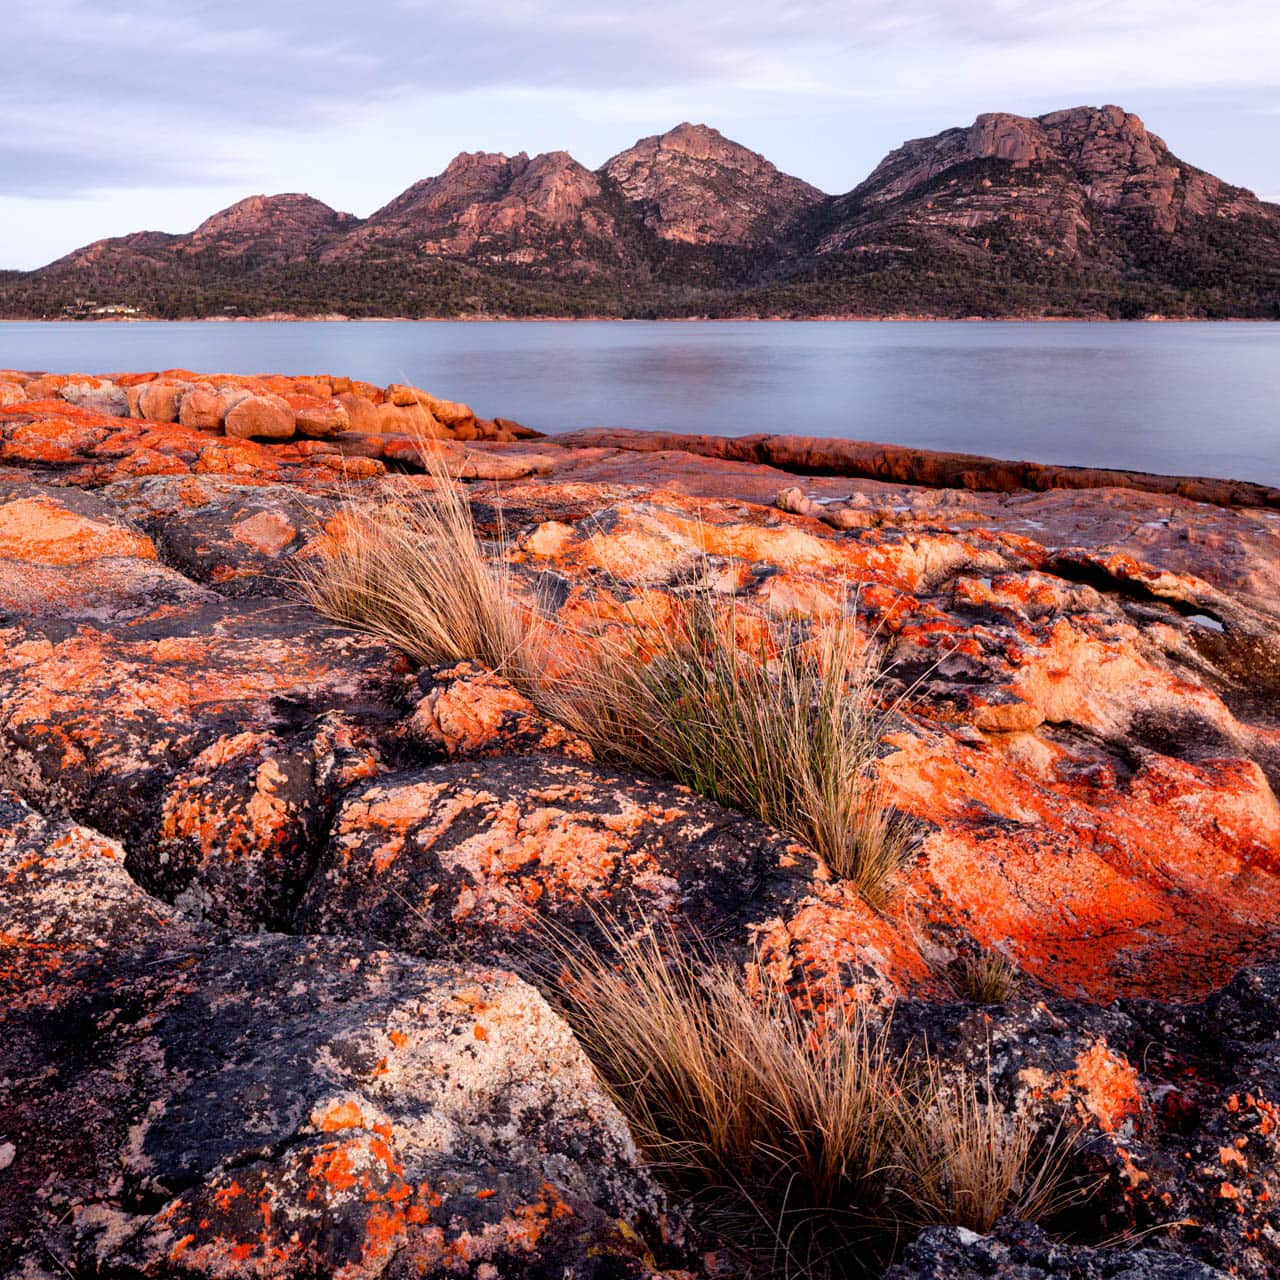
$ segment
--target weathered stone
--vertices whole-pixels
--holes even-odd
[[[448,438],[451,433],[443,424],[437,421],[429,409],[415,401],[401,406],[391,402],[377,406],[377,432],[387,434],[397,434],[412,437],[437,438]]]
[[[382,417],[379,411],[379,406],[369,399],[354,392],[340,392],[335,397],[337,401],[347,412],[349,429],[355,432],[367,434],[377,434],[382,428]]]
[[[417,678],[424,694],[400,730],[405,739],[421,749],[450,758],[469,758],[544,752],[586,761],[592,758],[588,744],[542,714],[505,679],[470,661],[422,672]]]
[[[327,438],[349,429],[351,425],[349,414],[345,406],[337,400],[300,395],[289,398],[288,402],[294,411],[298,431],[303,435],[314,438]]]
[[[229,398],[211,387],[197,385],[186,391],[182,398],[178,418],[182,425],[196,430],[209,431],[220,431],[231,404]]]
[[[49,993],[44,984],[56,984],[62,967],[79,959],[108,958],[145,944],[174,918],[174,912],[140,890],[125,870],[125,852],[119,844],[73,823],[45,818],[22,802],[16,793],[0,790],[0,943],[0,1017],[28,1006],[38,1011]],[[0,1214],[10,1197],[0,1195]]]
[[[340,791],[379,772],[378,754],[369,735],[332,712],[310,729],[287,739],[271,733],[248,731],[223,735],[193,758],[163,792],[156,829],[131,858],[130,867],[140,883],[166,901],[182,906],[192,915],[239,929],[285,926],[311,872],[319,842]]]
[[[530,987],[504,972],[428,965],[347,941],[268,936],[224,942],[163,915],[122,875],[119,849],[80,828],[50,823],[0,793],[0,984],[20,998],[0,1002],[0,1073],[6,1133],[15,1139],[0,1202],[0,1271],[21,1276],[47,1255],[69,1270],[146,1276],[231,1277],[252,1271],[284,1278],[336,1274],[371,1280],[407,1263],[418,1275],[490,1275],[534,1267],[631,1277],[653,1274],[645,1256],[663,1247],[661,1197],[639,1165],[629,1134],[566,1027]]]
[[[503,417],[496,417],[492,422],[498,432],[505,433],[510,439],[524,439],[543,438],[543,433],[533,428],[527,427],[512,419]]]
[[[326,454],[317,458],[317,463],[324,468],[348,480],[366,480],[378,478],[386,473],[386,466],[377,459],[364,456],[344,456],[340,454]]]
[[[287,440],[295,433],[295,415],[285,400],[277,396],[248,396],[233,407],[226,415],[223,425],[227,435],[243,439]]]
[[[746,938],[745,926],[799,903],[809,891],[814,864],[789,841],[680,788],[567,760],[509,756],[489,761],[452,763],[374,780],[348,795],[334,821],[331,840],[301,905],[298,926],[302,931],[346,933],[354,928],[390,944],[432,955],[451,944],[465,945],[469,954],[500,956],[536,944],[536,916],[552,916],[565,926],[597,934],[600,916],[667,918],[736,947]]]
[[[381,453],[383,457],[420,471],[437,466],[450,476],[464,480],[514,480],[551,473],[557,465],[557,458],[549,453],[509,455],[481,449],[467,449],[446,439],[426,447],[420,439],[400,436],[384,437]]]
[[[437,421],[454,432],[458,439],[468,438],[456,433],[473,428],[476,420],[475,415],[469,406],[458,402],[446,400],[421,390],[415,390],[416,403],[428,410]]]
[[[963,1227],[930,1228],[908,1247],[904,1261],[886,1271],[883,1280],[1226,1280],[1226,1273],[1167,1249],[1146,1247],[1133,1250],[1121,1248],[1090,1249],[1063,1245],[1032,1225],[1013,1221],[1002,1224],[995,1236],[981,1236]]]
[[[556,438],[558,444],[585,448],[610,447],[641,451],[677,450],[729,461],[754,462],[796,472],[824,473],[984,491],[1005,492],[1020,488],[1042,490],[1058,488],[1090,489],[1115,486],[1232,506],[1280,507],[1280,489],[1239,481],[1194,477],[1176,477],[1002,460],[858,441],[796,435],[704,436],[666,432],[613,429],[594,429],[564,433]]]
[[[339,508],[335,500],[307,494],[285,484],[244,484],[222,475],[210,474],[199,477],[142,479],[112,486],[106,493],[141,527],[149,532],[165,562],[196,581],[228,596],[278,596],[290,590],[291,558],[320,536]]]
[[[111,382],[100,379],[64,383],[60,393],[61,398],[69,403],[105,416],[118,417],[128,416],[129,410],[127,391]]]
[[[385,721],[395,718],[402,662],[384,646],[349,632],[316,626],[315,616],[295,605],[252,601],[222,601],[208,593],[197,603],[145,611],[138,602],[128,602],[128,625],[54,618],[26,626],[0,625],[0,743],[0,782],[17,787],[46,808],[69,813],[111,834],[138,833],[140,814],[156,814],[164,788],[183,767],[220,738],[250,730],[288,730],[330,710],[347,709]]]
[[[137,403],[139,414],[142,418],[158,422],[174,422],[179,420],[182,399],[189,388],[181,383],[159,380],[145,385],[137,392]]]

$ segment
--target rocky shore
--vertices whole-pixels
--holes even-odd
[[[906,1050],[973,1067],[1000,1106],[1074,1138],[1070,1160],[1087,1196],[1041,1227],[1007,1218],[989,1234],[932,1226],[904,1246],[892,1279],[1274,1276],[1280,1265],[1280,498],[1265,486],[1035,467],[846,442],[584,433],[550,439],[421,390],[331,377],[226,377],[179,371],[106,376],[0,373],[0,1277],[64,1277],[723,1277],[734,1274],[707,1226],[663,1189],[563,1019],[520,971],[520,948],[539,919],[586,933],[594,909],[635,910],[692,930],[739,960],[754,946],[783,980],[831,982],[871,1009],[894,1009],[892,1036]],[[499,676],[467,661],[423,669],[383,642],[323,619],[300,602],[296,572],[341,544],[351,495],[422,496],[426,447],[466,486],[476,520],[549,610],[572,616],[593,582],[626,581],[633,608],[659,616],[702,556],[732,578],[743,607],[777,618],[839,610],[845,583],[892,648],[893,677],[911,690],[878,762],[886,793],[922,834],[896,893],[876,911],[794,840],[670,782],[609,767]],[[1015,980],[1002,1004],[975,1003],[964,974],[988,955],[1003,956]]]

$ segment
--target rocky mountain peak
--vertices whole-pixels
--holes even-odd
[[[485,152],[460,152],[447,165],[441,176],[456,177],[466,174],[503,170],[512,165],[519,167],[526,163],[529,157],[526,152],[521,151],[510,157],[501,152]]]
[[[532,156],[522,151],[511,157],[501,153],[461,153],[439,175],[418,182],[370,218],[371,227],[412,225],[417,229],[439,229],[458,222],[474,226],[486,219],[485,210],[512,203],[531,205],[551,218],[577,208],[600,192],[598,179],[564,150]]]
[[[79,314],[87,297],[169,316],[279,305],[370,314],[451,314],[459,308],[518,314],[651,314],[741,307],[746,314],[1143,314],[1280,315],[1280,209],[1183,162],[1134,114],[1111,105],[1074,107],[1034,117],[998,111],[897,148],[856,189],[831,198],[707,125],[688,121],[637,142],[592,173],[566,152],[463,152],[362,222],[304,195],[253,196],[216,214],[190,234],[141,233],[93,243],[38,271],[0,281],[0,308],[15,316]],[[314,274],[295,271],[300,262],[315,262]]]
[[[644,138],[606,162],[602,170],[628,200],[642,205],[645,224],[664,239],[700,244],[745,245],[775,236],[804,209],[825,197],[809,184],[781,172],[761,155],[728,139],[708,126],[685,122],[664,134]]]
[[[217,212],[198,226],[185,240],[180,250],[185,253],[212,252],[225,256],[236,256],[251,252],[282,259],[303,255],[316,245],[358,225],[360,220],[351,214],[339,212],[309,195],[297,193],[254,195]]]
[[[1046,158],[1052,150],[1052,144],[1039,121],[1007,113],[986,113],[978,116],[968,132],[966,149],[973,157],[1001,159],[1019,165],[1026,165]]]
[[[367,224],[328,254],[333,259],[363,252],[373,241],[390,241],[413,246],[416,253],[457,257],[473,255],[484,261],[540,270],[546,257],[559,262],[576,262],[582,237],[609,238],[615,232],[606,215],[591,206],[601,194],[600,180],[564,150],[530,156],[523,151],[509,157],[502,153],[461,153],[440,174],[417,183],[372,216]]]
[[[1114,105],[1065,109],[1034,118],[1005,113],[981,114],[970,127],[947,130],[933,137],[909,141],[886,157],[867,180],[836,204],[851,210],[858,229],[843,228],[829,243],[841,248],[853,236],[865,236],[868,217],[884,217],[890,210],[935,234],[944,227],[971,237],[976,229],[1016,215],[1023,239],[1051,252],[1075,256],[1083,236],[1099,231],[1099,218],[1117,214],[1142,218],[1163,234],[1174,235],[1200,216],[1269,216],[1254,196],[1180,161],[1138,116]]]
[[[724,162],[745,161],[749,163],[757,154],[727,139],[716,129],[707,125],[682,122],[667,132],[653,139],[659,150],[672,151],[699,159],[716,158]]]
[[[519,152],[514,157],[492,152],[463,152],[454,157],[440,174],[416,182],[371,216],[370,224],[378,225],[401,222],[407,215],[451,216],[477,201],[496,198],[510,182],[514,174],[522,173],[528,162],[527,153]]]
[[[563,222],[601,194],[599,179],[565,151],[538,154],[530,160],[523,170],[511,183],[510,195],[523,201],[532,210],[554,223]]]
[[[269,196],[260,194],[248,197],[214,214],[199,225],[191,235],[194,241],[214,241],[230,236],[236,237],[281,232],[295,233],[302,232],[331,233],[359,221],[354,215],[339,212],[317,199],[302,193],[286,193]]]

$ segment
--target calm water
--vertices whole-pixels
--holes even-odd
[[[1230,477],[1280,483],[1280,324],[758,323],[340,323],[0,324],[0,367],[95,372],[183,367],[226,372],[342,373],[381,384],[402,380],[469,403],[482,415],[506,415],[547,431],[606,425],[734,434],[765,431],[840,436],[1051,462]]]

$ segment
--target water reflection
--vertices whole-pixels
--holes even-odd
[[[377,382],[408,381],[550,431],[604,424],[717,433],[787,431],[848,436],[1045,461],[1236,477],[1280,483],[1280,325],[1253,324],[679,323],[547,323],[497,323],[0,325],[0,366],[65,371],[180,367],[237,372],[343,372]]]

